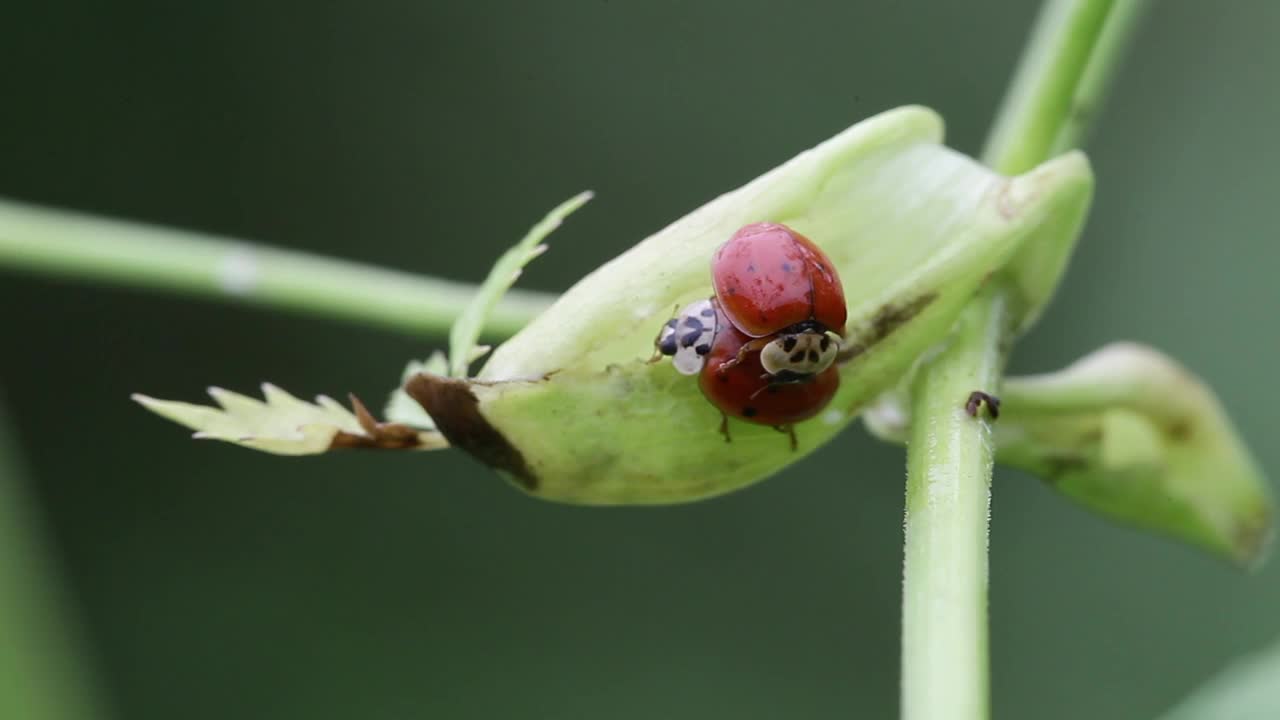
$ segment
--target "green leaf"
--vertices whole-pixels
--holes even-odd
[[[272,385],[263,383],[265,402],[216,387],[209,388],[208,392],[220,407],[212,407],[157,399],[139,394],[132,395],[133,399],[156,414],[196,431],[194,438],[215,439],[274,454],[285,455],[305,455],[322,453],[337,447],[373,447],[391,449],[436,449],[448,446],[439,433],[420,430],[396,423],[377,423],[355,397],[350,397],[356,412],[349,411],[327,396],[317,396],[315,404],[307,403]]]
[[[910,106],[869,119],[748,184],[703,206],[586,276],[525,329],[495,351],[475,381],[469,383],[422,374],[410,379],[407,389],[424,406],[451,442],[506,472],[527,489],[545,498],[582,503],[657,503],[689,501],[746,486],[803,457],[845,427],[871,398],[897,381],[926,349],[943,339],[969,297],[1023,245],[1074,239],[1093,186],[1089,167],[1081,154],[1067,155],[1012,181],[941,145],[941,120],[929,110]],[[731,444],[720,435],[721,414],[702,397],[694,380],[677,374],[668,363],[650,363],[654,336],[676,306],[711,295],[709,264],[714,250],[740,226],[760,220],[786,223],[821,245],[839,268],[849,306],[849,339],[856,356],[841,368],[842,388],[824,413],[797,426],[798,450],[774,429],[730,420]]]
[[[477,347],[476,343],[483,329],[484,323],[506,291],[510,289],[521,273],[523,267],[547,250],[542,241],[562,223],[564,219],[592,198],[591,191],[585,191],[557,206],[529,231],[520,241],[497,260],[472,300],[455,321],[450,332],[450,376],[465,377],[470,363],[487,353],[488,347]]]
[[[1169,712],[1161,716],[1160,720],[1272,720],[1280,716],[1280,642],[1236,661],[1202,686]]]

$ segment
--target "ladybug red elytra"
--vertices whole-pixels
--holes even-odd
[[[754,423],[783,427],[813,417],[825,407],[838,389],[840,380],[838,369],[833,365],[818,373],[795,380],[783,380],[765,371],[759,351],[740,354],[741,349],[753,340],[733,325],[717,302],[713,303],[718,311],[715,337],[699,376],[699,387],[708,400],[727,415]]]
[[[772,335],[793,327],[814,324],[840,335],[844,334],[847,312],[843,289],[833,264],[824,252],[807,238],[782,224],[772,223],[755,223],[743,227],[717,250],[712,263],[712,275],[716,295],[728,319],[745,334],[754,338]]]

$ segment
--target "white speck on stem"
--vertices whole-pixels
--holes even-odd
[[[246,247],[237,249],[227,254],[219,264],[217,270],[218,283],[224,291],[234,295],[244,295],[253,291],[257,286],[259,279],[259,267],[257,259],[253,250]]]

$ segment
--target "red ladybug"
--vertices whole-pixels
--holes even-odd
[[[755,338],[772,335],[791,328],[802,329],[808,327],[843,335],[847,314],[843,289],[834,265],[822,250],[802,235],[781,224],[771,223],[756,223],[742,227],[717,251],[712,264],[714,290],[727,318],[746,335]]]
[[[721,429],[728,440],[728,416],[788,431],[795,448],[793,424],[810,418],[822,411],[839,388],[839,375],[835,364],[847,315],[841,283],[829,258],[807,238],[780,224],[758,223],[743,227],[718,249],[711,267],[716,296],[689,304],[666,323],[655,340],[655,360],[668,355],[679,373],[698,376],[702,394],[725,415]]]
[[[827,405],[839,387],[838,369],[833,365],[820,372],[802,377],[784,379],[767,372],[762,364],[760,350],[742,350],[754,340],[734,326],[719,303],[712,301],[717,312],[715,336],[699,375],[699,386],[705,397],[726,415],[755,423],[774,426],[789,431],[792,424],[815,416]]]
[[[712,264],[713,282],[717,298],[728,320],[744,334],[757,339],[742,347],[738,356],[759,349],[764,370],[784,381],[799,379],[820,373],[831,367],[839,351],[839,341],[845,330],[847,311],[842,286],[834,266],[826,255],[807,238],[783,225],[774,223],[756,223],[741,228],[717,251]]]

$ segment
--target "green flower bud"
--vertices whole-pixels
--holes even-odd
[[[718,198],[637,245],[581,280],[529,326],[498,348],[475,380],[452,379],[429,373],[414,374],[406,386],[450,442],[509,475],[528,492],[553,500],[594,504],[683,502],[727,492],[760,480],[823,444],[847,425],[872,398],[898,381],[921,353],[941,340],[973,292],[1022,247],[1036,243],[1070,246],[1079,231],[1093,183],[1082,155],[1068,154],[1024,176],[1010,180],[941,145],[941,121],[929,110],[905,107],[865,121],[735,191]],[[730,443],[720,434],[721,413],[701,396],[696,383],[664,362],[650,363],[655,335],[677,306],[711,295],[710,261],[715,249],[744,224],[765,221],[784,223],[818,243],[838,267],[849,308],[848,344],[854,357],[840,367],[841,389],[823,413],[796,426],[797,448],[772,428],[729,420]],[[1023,311],[1030,315],[1048,295],[1023,297]]]
[[[1114,519],[1184,540],[1244,564],[1261,560],[1273,531],[1274,507],[1265,478],[1211,390],[1190,372],[1157,351],[1132,343],[1115,343],[1099,350],[1057,373],[1006,379],[1001,392],[1000,418],[993,428],[998,462],[1035,473],[1061,494]],[[899,395],[890,392],[864,418],[871,432],[887,439],[902,440],[909,422]]]

